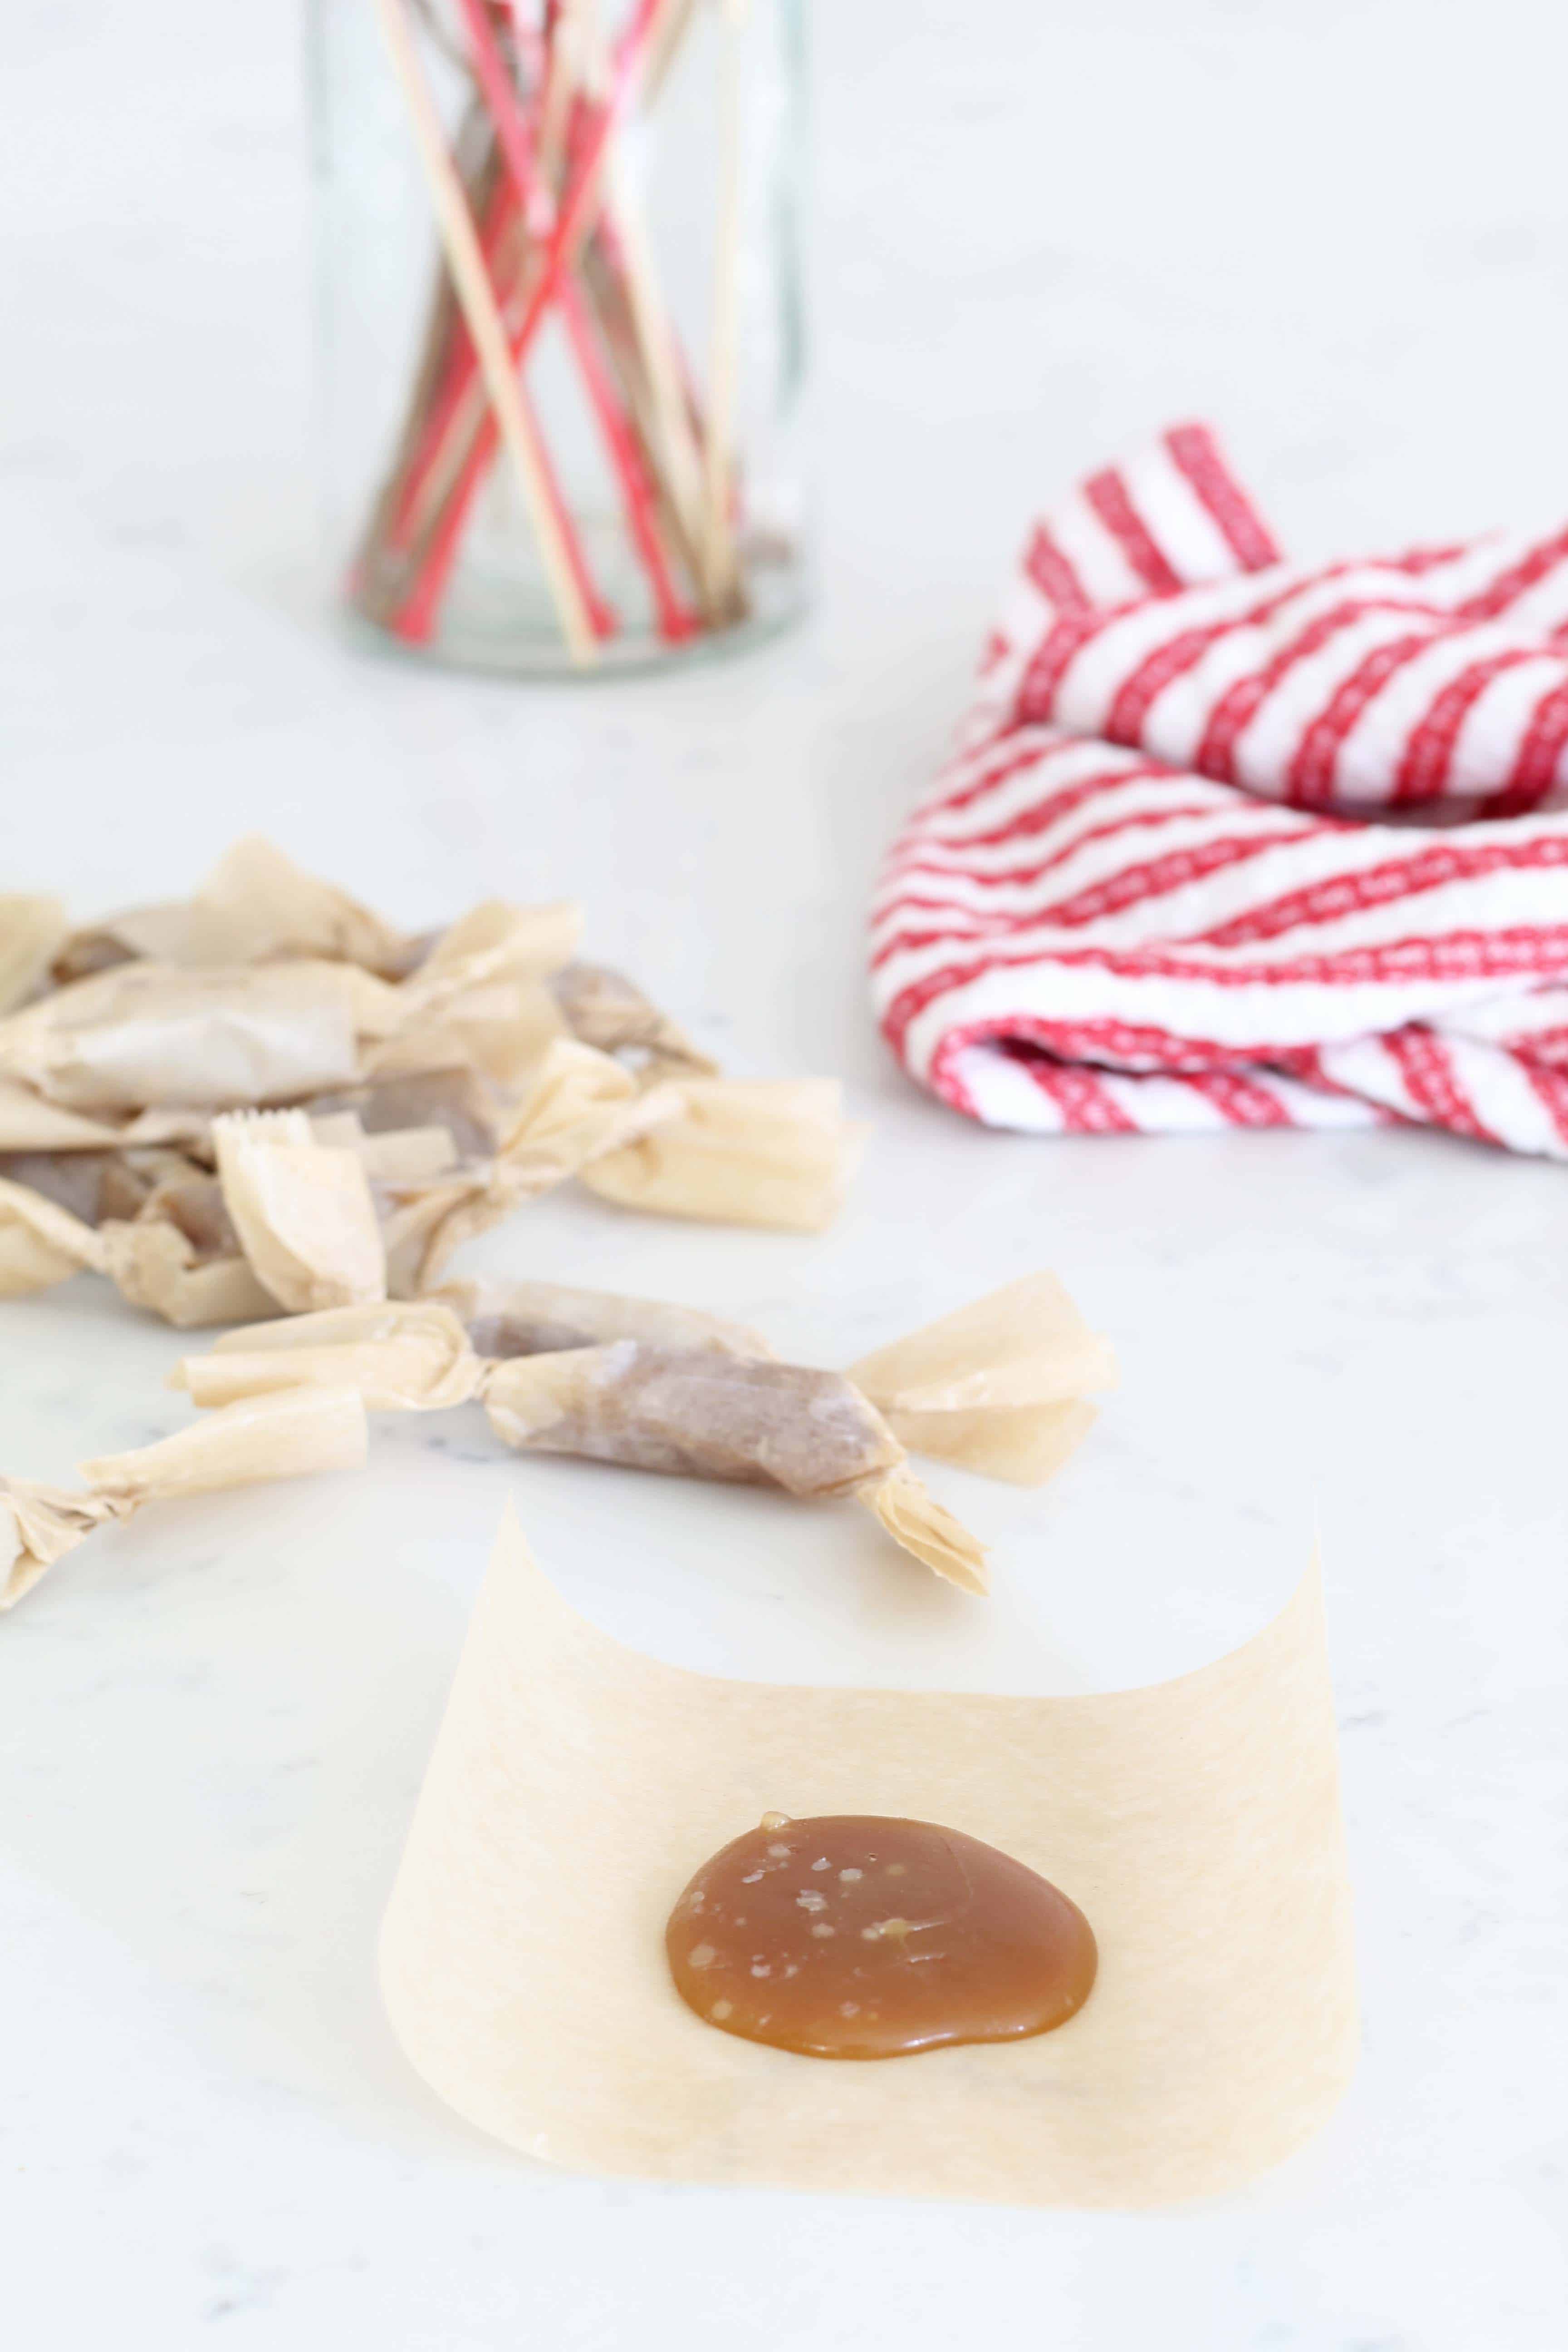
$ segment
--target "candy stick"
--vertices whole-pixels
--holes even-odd
[[[704,473],[703,558],[705,570],[718,591],[733,593],[737,577],[736,552],[730,526],[733,499],[732,447],[738,362],[742,136],[742,42],[745,26],[746,0],[722,0],[721,48],[720,66],[721,189],[712,294],[712,326]]]
[[[474,226],[400,0],[374,0],[378,19],[408,110],[451,277],[485,382],[493,417],[513,463],[568,651],[578,666],[590,667],[597,657],[595,616],[584,587],[584,568],[568,545],[535,425],[524,401]]]
[[[645,103],[651,105],[658,96],[689,29],[697,0],[674,0],[649,50],[644,76]]]
[[[653,434],[662,473],[686,536],[698,553],[698,577],[708,603],[716,585],[703,558],[701,461],[682,391],[681,372],[674,337],[658,288],[658,278],[639,206],[616,153],[612,151],[606,164],[601,215],[626,286],[633,324],[651,396]],[[590,0],[584,0],[589,79],[602,86],[606,71],[605,56]]]
[[[453,418],[477,378],[478,361],[445,267],[438,273],[424,351],[395,455],[376,500],[350,576],[362,605],[373,619],[387,624],[407,585],[410,535],[408,525],[415,500],[439,455]],[[466,179],[470,207],[483,221],[482,245],[492,282],[498,282],[504,268],[506,246],[517,226],[492,141],[479,173]]]
[[[679,642],[691,635],[699,625],[697,617],[679,599],[659,534],[658,502],[640,446],[629,418],[616,398],[584,304],[574,287],[563,302],[566,328],[607,443],[611,446],[623,489],[628,531],[648,574],[660,635],[668,642]]]

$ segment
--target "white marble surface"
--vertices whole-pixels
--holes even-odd
[[[1568,1356],[1568,1177],[1418,1136],[1042,1144],[976,1134],[900,1084],[865,1019],[860,914],[875,855],[955,714],[984,604],[1032,495],[1172,413],[1220,415],[1297,545],[1318,550],[1567,511],[1568,188],[1560,165],[1564,19],[1543,0],[1194,1],[1072,9],[865,0],[817,11],[824,607],[814,630],[759,659],[668,685],[531,695],[353,659],[321,625],[310,558],[306,192],[291,10],[24,0],[9,13],[0,108],[0,311],[7,322],[0,481],[5,885],[66,885],[85,910],[186,883],[247,825],[414,920],[493,890],[588,897],[593,949],[628,964],[742,1068],[842,1070],[877,1134],[851,1212],[820,1242],[668,1228],[553,1202],[475,1251],[473,1260],[719,1303],[830,1362],[1028,1265],[1054,1264],[1124,1353],[1126,1383],[1080,1459],[1044,1499],[942,1479],[995,1546],[999,1597],[988,1613],[914,1577],[854,1519],[563,1465],[506,1464],[474,1433],[426,1423],[378,1436],[376,1476],[171,1508],[84,1549],[0,1634],[0,2260],[6,2338],[45,2352],[89,2347],[712,2352],[1011,2342],[1119,2352],[1548,2352],[1563,2311],[1562,1410]],[[432,2102],[393,2048],[374,1994],[374,1929],[488,1540],[508,1492],[569,1591],[614,1630],[677,1658],[753,1674],[1032,1687],[1158,1677],[1246,1636],[1283,1596],[1322,1525],[1368,2021],[1361,2078],[1327,2137],[1246,2199],[1151,2217],[1086,2217],[656,2190],[551,2175],[485,2143]],[[182,1420],[159,1380],[181,1344],[81,1285],[5,1316],[4,1465],[44,1476]]]

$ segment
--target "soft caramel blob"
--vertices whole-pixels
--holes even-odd
[[[1017,2039],[1048,2032],[1073,2015],[1089,1996],[1098,1963],[1089,1923],[1064,1894],[1022,1864],[964,1833],[918,1821],[872,1816],[829,1816],[794,1822],[769,1812],[760,1827],[730,1843],[695,1874],[674,1906],[666,1933],[668,1957],[679,1994],[700,2017],[725,2032],[812,2056],[882,2059],[953,2043]]]

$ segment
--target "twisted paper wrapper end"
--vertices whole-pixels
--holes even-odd
[[[149,1501],[224,1489],[279,1477],[363,1466],[369,1455],[364,1401],[352,1385],[252,1396],[146,1447],[83,1463],[84,1494],[0,1476],[0,1611],[13,1606],[63,1556],[105,1521],[127,1518]]]

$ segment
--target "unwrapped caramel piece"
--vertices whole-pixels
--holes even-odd
[[[839,2060],[881,2060],[957,2044],[1018,2041],[1060,2028],[1089,1999],[1099,1966],[1095,1937],[1080,1909],[1053,1884],[1010,1855],[964,1832],[897,1816],[835,1814],[794,1821],[773,1811],[700,1867],[676,1903],[666,1929],[667,1958],[679,1995],[699,2016],[725,2032],[801,2054]]]

